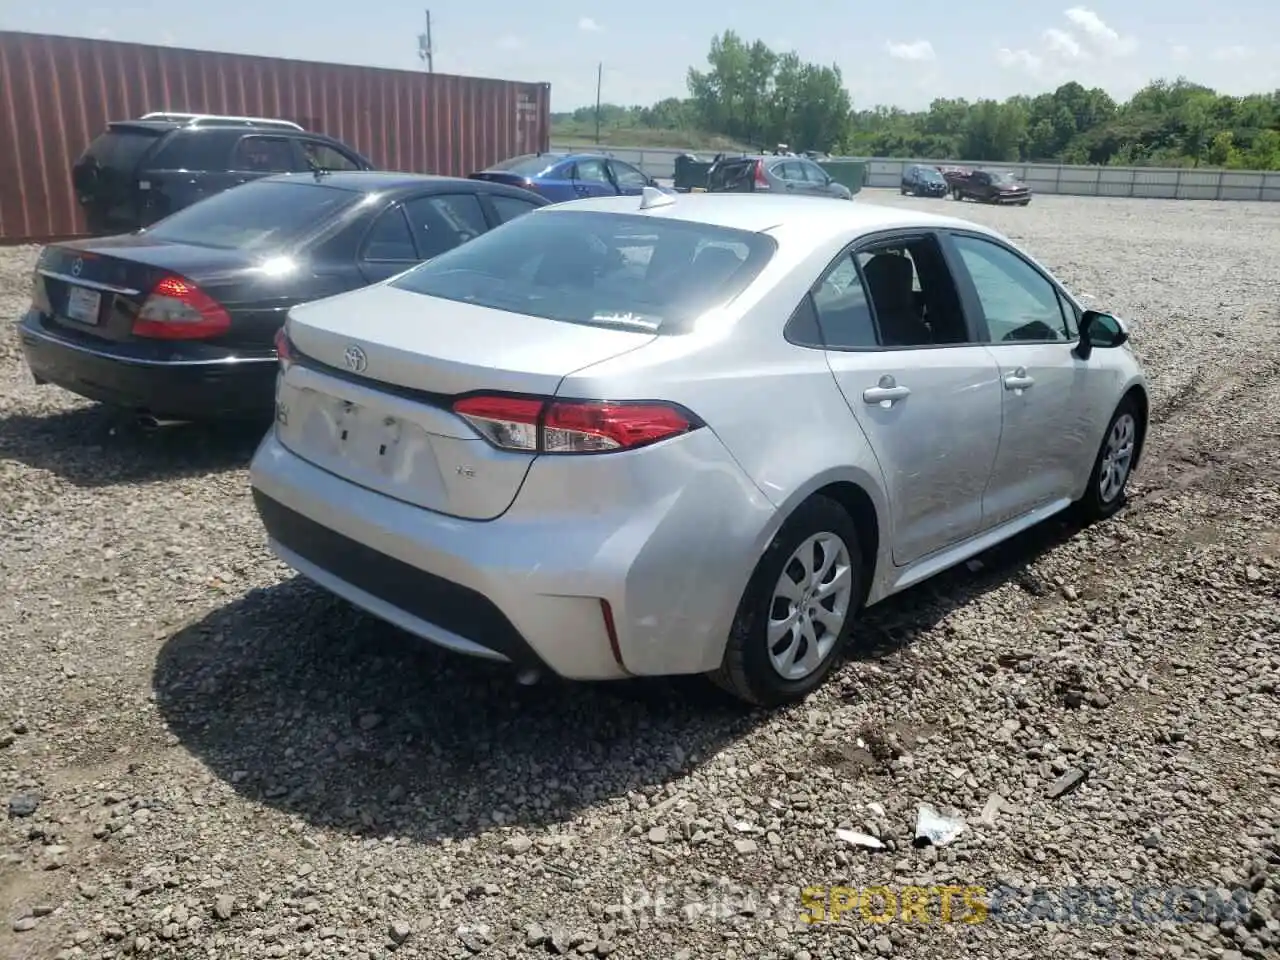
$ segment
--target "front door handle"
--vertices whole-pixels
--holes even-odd
[[[882,376],[877,386],[864,390],[863,395],[864,403],[886,407],[890,407],[896,402],[904,399],[910,395],[910,390],[905,386],[898,385],[892,376]]]
[[[1034,385],[1034,379],[1027,374],[1025,368],[1020,367],[1004,378],[1004,385],[1007,390],[1019,391],[1027,389]]]

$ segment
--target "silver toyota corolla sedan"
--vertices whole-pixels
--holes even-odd
[[[1072,506],[1094,520],[1119,510],[1146,433],[1149,392],[1120,319],[1082,308],[1049,271],[1002,236],[972,223],[906,209],[737,194],[680,195],[646,194],[543,207],[384,283],[292,309],[281,337],[276,421],[251,463],[254,499],[275,553],[307,578],[404,630],[459,652],[510,661],[530,680],[543,670],[578,680],[704,672],[748,702],[773,706],[802,698],[823,680],[856,627],[857,612]]]

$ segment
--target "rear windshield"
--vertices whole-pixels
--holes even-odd
[[[521,176],[530,177],[537,176],[563,158],[558,157],[530,155],[525,155],[500,162],[489,168],[490,171],[499,172],[506,172]]]
[[[260,181],[251,182],[211,196],[167,217],[145,231],[148,236],[162,240],[216,248],[261,251],[275,248],[300,239],[361,199],[362,194],[308,182]]]
[[[706,310],[731,300],[757,276],[777,249],[773,239],[764,234],[675,219],[640,215],[560,210],[533,213],[510,222],[413,269],[392,282],[394,287],[436,297],[564,322],[656,332],[679,332]]]
[[[91,142],[82,159],[94,162],[100,167],[119,173],[129,174],[135,170],[144,153],[162,137],[166,131],[147,131],[131,129],[113,129],[101,135]]]

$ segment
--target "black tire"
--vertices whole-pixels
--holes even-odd
[[[1030,201],[1031,200],[1024,200],[1019,202],[1019,205],[1024,206],[1024,207],[1029,205]]]
[[[953,200],[957,201],[961,201],[962,197],[961,192],[959,188],[952,188],[952,196]]]
[[[908,188],[904,187],[901,187],[900,190],[901,195],[905,195],[904,196],[908,194]]]
[[[776,707],[801,701],[823,683],[847,646],[863,597],[863,572],[857,527],[845,509],[834,501],[822,496],[814,496],[801,505],[785,522],[758,563],[741,598],[720,667],[709,675],[713,682],[736,697],[755,706]],[[851,591],[848,612],[839,633],[825,658],[811,673],[799,680],[789,680],[777,671],[770,661],[766,631],[776,586],[797,550],[807,538],[824,533],[834,534],[843,542],[849,558]]]
[[[1138,407],[1132,398],[1126,397],[1118,406],[1108,424],[1094,462],[1086,491],[1076,505],[1080,520],[1085,523],[1097,522],[1114,516],[1125,505],[1127,498],[1127,487],[1145,429],[1145,424],[1141,423]],[[1122,418],[1127,416],[1133,420],[1133,446],[1119,490],[1105,498],[1101,481],[1113,432]]]

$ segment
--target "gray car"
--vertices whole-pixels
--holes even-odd
[[[766,192],[778,194],[827,197],[850,200],[854,197],[848,188],[834,180],[820,165],[805,157],[792,155],[774,156],[761,155],[733,157],[717,161],[708,172],[707,192]]]
[[[274,552],[296,571],[377,616],[447,648],[573,679],[705,673],[746,701],[770,706],[799,700],[823,681],[856,626],[858,612],[1074,505],[1086,519],[1106,518],[1120,508],[1147,431],[1148,389],[1121,320],[1083,308],[1050,272],[1004,237],[980,225],[909,209],[716,194],[674,196],[649,189],[643,197],[595,199],[542,207],[384,283],[292,309],[281,337],[276,423],[251,462],[252,493]]]

